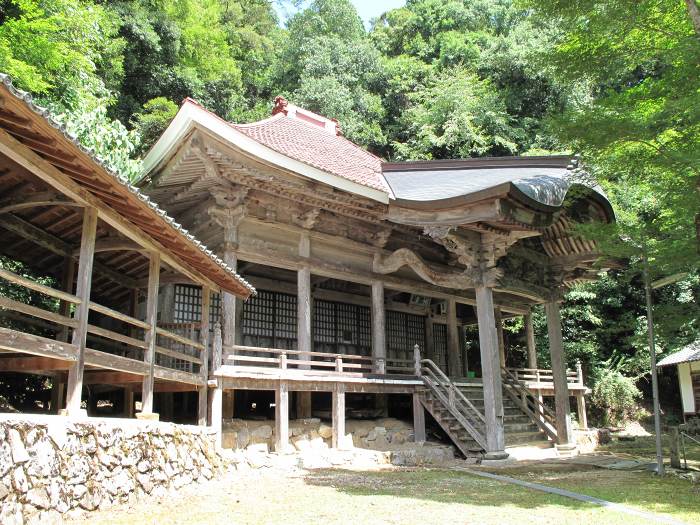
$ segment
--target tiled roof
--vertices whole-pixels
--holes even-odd
[[[93,162],[103,170],[97,174],[105,173],[113,181],[127,189],[133,196],[132,198],[142,202],[150,208],[150,212],[167,223],[172,231],[162,230],[159,235],[149,235],[165,246],[170,246],[169,240],[174,236],[183,240],[204,259],[198,270],[206,274],[211,274],[212,280],[221,284],[221,280],[216,278],[205,263],[210,262],[224,270],[229,278],[233,279],[238,285],[237,290],[244,296],[257,294],[255,288],[243,278],[233,269],[171,217],[154,202],[120,174],[114,171],[90,149],[84,146],[71,134],[66,129],[65,125],[57,121],[47,109],[35,104],[30,94],[15,87],[12,83],[12,79],[8,74],[0,73],[0,81],[11,95],[23,102],[31,111],[43,118],[54,128],[79,149],[90,157]],[[132,220],[127,215],[126,219]]]
[[[667,356],[656,364],[660,367],[696,361],[700,361],[700,339],[679,351]]]
[[[234,128],[260,143],[282,154],[327,172],[365,186],[387,193],[391,193],[382,174],[381,159],[345,138],[298,119],[280,113],[270,118],[250,124],[231,124]]]

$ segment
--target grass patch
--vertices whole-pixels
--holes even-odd
[[[614,439],[610,444],[602,445],[596,450],[603,451],[609,451],[617,454],[624,453],[647,458],[651,461],[655,461],[656,452],[655,437],[653,436],[638,436],[633,441]],[[700,467],[700,445],[694,443],[686,438],[686,453],[689,465]],[[668,462],[670,449],[670,436],[667,434],[662,434],[662,445],[664,452],[666,462]]]
[[[494,472],[500,474],[585,494],[645,511],[663,514],[688,523],[700,523],[700,486],[672,476],[660,478],[649,472],[638,472],[622,471],[577,465],[536,464],[505,469],[501,468]]]

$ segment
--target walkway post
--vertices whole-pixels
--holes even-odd
[[[66,396],[66,413],[70,416],[84,416],[88,415],[81,407],[81,403],[84,369],[84,364],[87,335],[92,272],[94,256],[96,232],[98,217],[97,209],[87,206],[84,211],[76,291],[76,295],[80,298],[81,302],[76,309],[75,317],[77,324],[73,330],[72,344],[78,347],[78,359],[69,366]]]

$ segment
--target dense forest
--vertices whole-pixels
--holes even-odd
[[[621,263],[597,282],[570,291],[563,309],[568,360],[581,359],[595,387],[594,403],[616,419],[630,414],[647,386],[648,356],[641,261],[647,255],[653,279],[686,271],[684,279],[655,292],[659,352],[671,352],[700,337],[700,276],[698,272],[700,224],[700,11],[695,0],[410,0],[405,7],[384,13],[365,28],[350,0],[317,0],[294,6],[294,14],[282,24],[268,0],[1,0],[0,5],[0,69],[57,115],[74,135],[128,178],[137,176],[140,158],[174,115],[181,100],[189,95],[227,120],[249,122],[268,116],[275,96],[281,94],[294,103],[340,121],[345,136],[386,159],[428,159],[580,152],[590,173],[604,187],[616,209],[618,224],[608,230],[595,226],[580,232],[597,238],[607,257]],[[509,359],[515,360],[524,347],[519,320],[508,321]],[[542,365],[547,365],[544,320],[537,315]],[[670,395],[675,389],[675,381],[666,375],[661,388]]]

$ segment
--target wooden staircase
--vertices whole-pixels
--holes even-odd
[[[420,394],[422,404],[465,457],[479,455],[486,447],[486,438],[485,419],[483,413],[483,405],[480,411],[443,372],[433,361],[426,359],[420,361],[420,375],[425,386]]]
[[[481,383],[476,381],[453,382],[430,360],[421,360],[421,377],[425,385],[420,394],[422,404],[465,457],[482,455],[486,445],[483,390]],[[552,412],[518,382],[504,372],[503,387],[504,429],[506,446],[533,445],[544,445],[549,439],[556,440]]]

